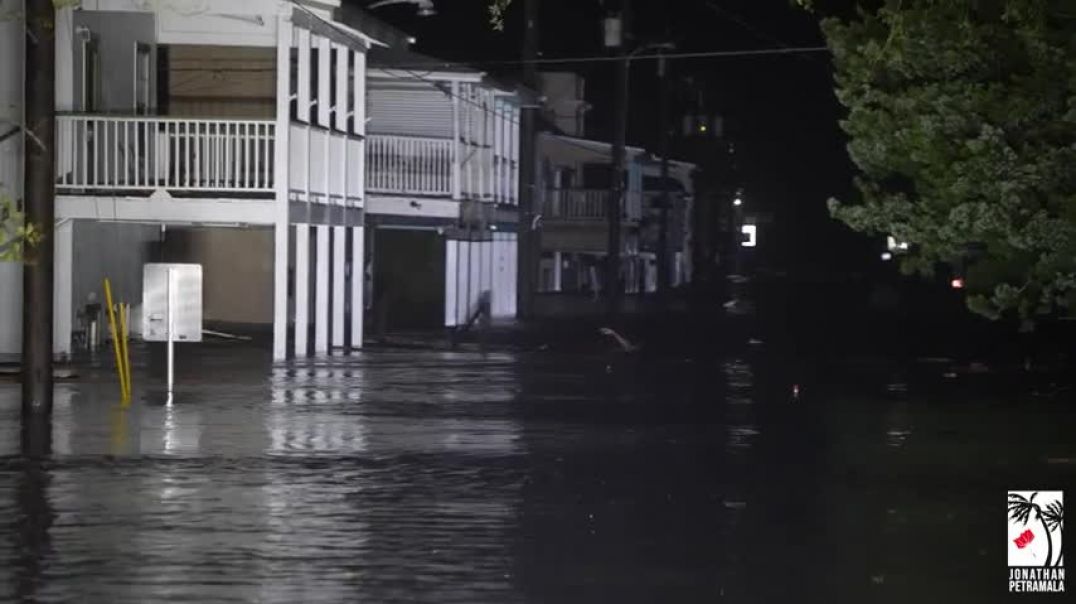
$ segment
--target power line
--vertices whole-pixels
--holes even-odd
[[[589,56],[542,58],[531,61],[519,60],[432,61],[408,63],[387,63],[376,68],[405,70],[412,69],[431,69],[473,66],[520,65],[529,64],[560,64],[609,62],[623,60],[622,56],[593,55]],[[715,51],[648,53],[642,53],[628,56],[628,60],[673,59],[720,58],[752,57],[782,55],[795,55],[813,53],[830,52],[827,46],[813,46],[811,47],[785,47]],[[274,68],[215,68],[220,71],[272,71]],[[181,68],[193,70],[198,68]]]
[[[787,47],[717,51],[646,53],[641,53],[627,56],[628,60],[670,59],[719,58],[749,57],[798,54],[822,52],[829,52],[829,48],[824,46],[814,46],[812,47]],[[453,62],[449,61],[439,62],[434,61],[399,64],[392,64],[390,68],[404,69],[409,68],[442,68],[462,65],[471,66],[488,65],[561,64],[610,62],[624,60],[624,56],[596,55],[589,56],[542,58],[530,61],[522,60],[507,60],[467,61]]]

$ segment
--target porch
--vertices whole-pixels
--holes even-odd
[[[542,200],[542,212],[547,221],[558,223],[577,223],[581,225],[590,224],[603,227],[608,213],[608,201],[612,193],[606,189],[553,188],[545,190]],[[621,201],[622,223],[635,223],[641,218],[641,195],[635,191],[626,191]]]
[[[264,119],[201,119],[161,116],[131,116],[66,114],[57,116],[57,191],[62,195],[135,194],[163,190],[178,196],[233,195],[245,198],[272,197],[276,186],[275,161],[276,120]],[[365,158],[361,158],[363,137],[294,121],[291,126],[289,154],[303,157],[305,161],[289,161],[292,171],[289,182],[292,197],[339,201],[338,191],[346,191],[351,202],[361,202],[358,174],[365,170],[367,191],[372,194],[435,197],[471,196],[499,203],[514,203],[516,194],[512,183],[519,168],[512,159],[496,157],[488,172],[469,180],[450,139],[391,135],[371,135],[365,138]]]

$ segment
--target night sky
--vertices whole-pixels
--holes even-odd
[[[735,145],[736,180],[743,186],[745,200],[754,209],[772,213],[774,221],[759,237],[776,269],[807,275],[880,269],[877,245],[830,219],[825,204],[827,198],[852,199],[852,168],[838,124],[843,112],[833,93],[832,68],[827,52],[809,54],[756,57],[683,59],[670,63],[674,98],[702,98],[708,111],[724,116],[726,138]],[[816,17],[785,0],[634,0],[634,33],[639,43],[672,40],[682,52],[825,46]],[[419,19],[410,5],[378,8],[375,15],[417,36],[419,51],[442,59],[471,62],[496,75],[518,76],[519,66],[495,63],[519,59],[522,36],[522,0],[516,0],[507,14],[503,33],[489,27],[486,0],[436,0],[438,15]],[[603,55],[601,31],[602,8],[600,0],[541,0],[539,47],[544,58]],[[656,64],[641,59],[632,65],[628,142],[656,151],[658,133]],[[572,70],[586,77],[589,101],[595,107],[588,115],[588,137],[611,141],[613,62],[586,62],[540,67],[544,70]],[[727,160],[703,155],[697,148],[689,152],[675,140],[678,158],[706,165],[722,164]],[[680,114],[685,108],[680,101],[671,109]]]

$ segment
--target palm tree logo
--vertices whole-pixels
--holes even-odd
[[[1053,561],[1053,533],[1057,532],[1060,536],[1063,526],[1063,504],[1060,496],[1044,507],[1034,501],[1040,492],[1033,492],[1028,498],[1018,493],[1010,492],[1008,496],[1008,517],[1014,522],[1018,523],[1022,526],[1027,526],[1034,513],[1034,519],[1040,522],[1047,541],[1047,555],[1042,567],[1060,567],[1063,563],[1063,549],[1059,547],[1057,558]],[[1030,537],[1023,542],[1030,542]]]

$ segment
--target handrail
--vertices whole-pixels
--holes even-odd
[[[57,190],[101,190],[116,191],[160,189],[186,191],[268,193],[274,190],[275,121],[258,119],[211,119],[156,116],[122,116],[79,114],[59,114],[57,118]]]

